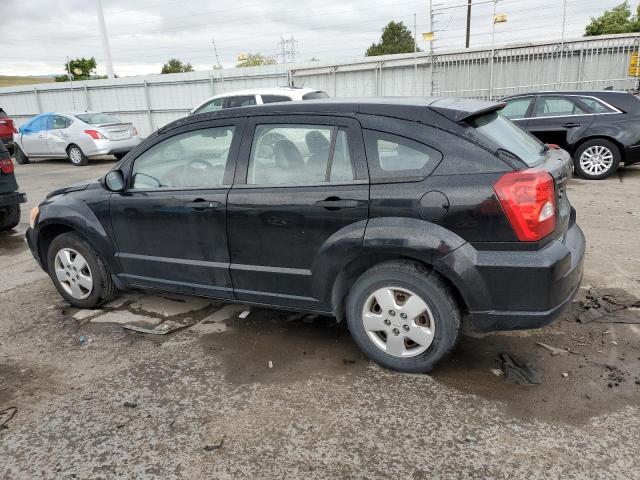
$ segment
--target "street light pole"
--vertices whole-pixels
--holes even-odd
[[[493,0],[493,10],[492,23],[491,46],[490,70],[489,93],[489,100],[491,100],[493,93],[493,79],[494,67],[495,45],[495,41],[496,9],[496,5],[498,0]]]
[[[560,54],[560,64],[558,70],[558,84],[561,85],[562,81],[562,70],[563,66],[564,46],[565,32],[566,16],[566,10],[567,0],[563,0],[563,4],[562,27],[561,37]]]
[[[105,21],[102,6],[101,0],[97,0],[97,8],[98,20],[102,43],[103,48],[105,53],[106,63],[107,75],[109,79],[113,79],[115,77],[112,62],[110,48],[107,34]]]
[[[471,14],[472,0],[468,0],[467,7],[466,28],[466,37],[465,48],[469,48],[470,44],[470,34],[471,18]]]

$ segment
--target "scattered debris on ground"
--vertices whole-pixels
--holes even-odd
[[[578,322],[583,323],[598,322],[603,323],[617,323],[640,324],[640,299],[620,288],[590,288],[584,300],[579,300],[575,301],[572,307],[572,313],[574,317]]]
[[[186,318],[184,321],[180,322],[168,320],[159,324],[152,328],[144,327],[137,325],[131,324],[127,324],[123,325],[123,328],[146,334],[163,335],[191,326],[193,323],[190,318]]]
[[[529,361],[517,357],[508,353],[500,353],[500,360],[502,363],[502,367],[506,380],[511,383],[516,383],[523,385],[540,384],[542,373],[538,368]]]
[[[125,401],[123,404],[125,407],[130,408],[136,408],[138,406],[136,402]]]
[[[12,406],[0,411],[0,431],[4,430],[9,428],[8,424],[14,417],[18,411],[17,407]]]
[[[223,447],[225,439],[225,437],[223,437],[218,444],[206,445],[204,448],[205,451],[209,452],[221,449]]]
[[[244,319],[250,314],[250,310],[243,310],[238,316],[239,318]]]
[[[561,355],[566,355],[570,353],[570,351],[565,349],[554,347],[549,345],[542,342],[535,343],[539,346],[544,348],[550,351],[552,356]]]

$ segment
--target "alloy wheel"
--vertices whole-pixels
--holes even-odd
[[[613,166],[613,153],[607,147],[599,145],[595,145],[586,149],[581,155],[579,160],[582,170],[589,175],[600,175],[608,171]]]
[[[68,248],[64,248],[57,252],[55,259],[54,266],[56,277],[64,290],[74,298],[79,300],[87,298],[93,290],[93,279],[91,271],[85,258],[75,250]]]
[[[435,323],[430,309],[426,302],[418,295],[408,289],[392,286],[376,289],[367,299],[362,310],[362,319],[367,335],[376,346],[390,355],[398,357],[412,357],[420,354],[427,350],[433,341],[435,332]]]
[[[82,153],[78,148],[74,147],[69,150],[69,156],[72,162],[76,164],[80,163],[82,159]]]

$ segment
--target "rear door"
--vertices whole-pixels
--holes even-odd
[[[69,128],[73,121],[67,117],[60,115],[52,115],[51,123],[50,127],[47,131],[47,140],[48,150],[52,155],[61,156],[66,155],[66,147],[69,143]]]
[[[228,196],[227,224],[231,265],[230,270],[236,296],[239,300],[293,307],[326,310],[331,308],[313,295],[312,287],[312,267],[320,251],[350,225],[368,219],[369,188],[360,126],[355,119],[318,116],[276,116],[250,118],[242,146],[234,185]]]
[[[118,257],[124,271],[124,278],[131,285],[223,298],[234,298],[230,277],[225,215],[227,195],[232,182],[244,119],[227,119],[186,126],[171,132],[167,137],[162,136],[151,146],[128,163],[128,184],[125,192],[112,194],[110,204],[112,226],[117,241]]]
[[[568,150],[582,134],[595,120],[595,115],[589,112],[588,108],[575,99],[569,96],[553,95],[541,95],[536,98],[531,115],[526,127],[528,131],[545,143],[556,144]]]

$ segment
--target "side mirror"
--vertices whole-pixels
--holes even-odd
[[[120,192],[124,191],[125,185],[123,172],[120,170],[114,170],[107,173],[104,178],[104,186],[109,190],[113,192]]]

